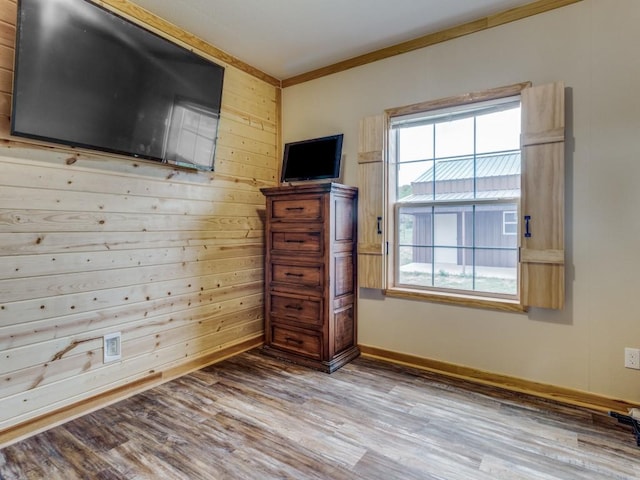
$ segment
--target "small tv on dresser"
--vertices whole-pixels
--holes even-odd
[[[343,133],[334,135],[286,143],[284,149],[281,182],[286,183],[305,181],[326,180],[338,180],[340,176],[343,138]]]

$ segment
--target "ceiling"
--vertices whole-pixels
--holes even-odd
[[[134,3],[261,71],[282,80],[367,53],[529,3],[533,0],[219,0],[130,0]]]

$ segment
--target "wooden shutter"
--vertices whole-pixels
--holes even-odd
[[[522,225],[521,232],[521,300],[523,305],[561,310],[564,305],[565,276],[564,271],[564,147],[565,129],[564,88],[563,82],[525,88],[522,92],[522,153],[521,198]]]
[[[360,122],[358,157],[359,193],[358,212],[358,287],[384,289],[383,269],[384,249],[384,237],[383,233],[384,223],[383,213],[384,207],[384,171],[385,119],[384,115],[363,118]]]

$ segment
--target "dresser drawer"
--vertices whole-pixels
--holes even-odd
[[[291,230],[280,231],[273,229],[271,232],[271,249],[276,251],[312,254],[321,254],[323,250],[322,245],[322,236],[320,231],[289,231]]]
[[[296,329],[292,329],[277,323],[271,323],[271,346],[284,350],[300,354],[312,358],[321,359],[322,345],[321,332],[304,331]]]
[[[293,286],[319,288],[323,288],[323,265],[293,265],[283,260],[281,262],[277,260],[273,260],[271,266],[271,282],[274,284],[287,284]]]
[[[322,200],[320,196],[314,196],[301,199],[279,198],[272,199],[272,219],[279,220],[320,220],[323,218],[322,205]]]
[[[322,303],[322,299],[318,298],[303,298],[285,295],[280,293],[271,293],[268,300],[270,303],[270,311],[271,315],[282,319],[312,326],[321,326],[323,318]]]

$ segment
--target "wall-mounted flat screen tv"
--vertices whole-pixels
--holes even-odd
[[[343,138],[343,134],[286,143],[284,149],[281,182],[304,181],[326,179],[336,179],[340,177],[340,172]]]
[[[221,103],[224,68],[143,28],[87,0],[18,0],[18,10],[13,100],[11,120],[11,134],[18,136],[210,170],[213,165]]]

